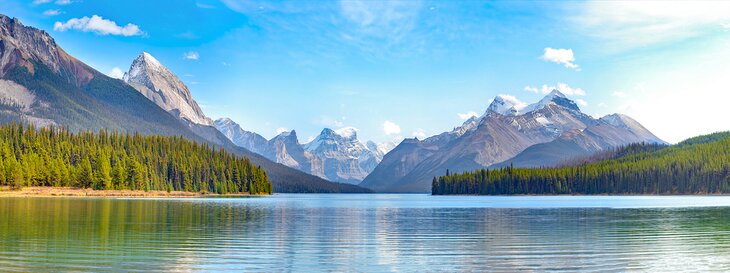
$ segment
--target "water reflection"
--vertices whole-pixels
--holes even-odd
[[[558,207],[544,209],[474,205],[470,202],[495,202],[501,199],[476,199],[468,198],[432,199],[428,196],[348,195],[288,195],[269,198],[231,199],[157,200],[68,199],[52,198],[0,198],[0,271],[264,271],[268,272],[357,271],[513,271],[517,270],[620,271],[730,270],[730,207],[655,207],[623,209],[602,208]],[[689,202],[679,196],[662,202]],[[583,199],[591,205],[597,200]],[[621,200],[619,207],[626,205],[627,200]]]

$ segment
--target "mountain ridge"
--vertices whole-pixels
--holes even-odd
[[[351,127],[347,127],[336,130],[328,128],[323,128],[319,135],[307,143],[300,143],[294,130],[281,133],[269,140],[254,132],[247,131],[229,118],[219,118],[214,123],[218,130],[222,132],[237,145],[256,152],[271,160],[332,181],[353,184],[359,183],[376,167],[382,158],[394,145],[390,143],[371,144],[363,143],[357,138],[357,130]]]
[[[379,191],[396,192],[429,192],[431,179],[448,171],[454,172],[469,171],[506,162],[526,151],[532,152],[528,155],[555,154],[552,146],[566,144],[557,140],[563,138],[573,142],[572,151],[561,154],[553,158],[541,158],[537,163],[549,162],[566,159],[575,154],[581,155],[632,142],[652,141],[663,142],[633,120],[625,116],[620,116],[623,126],[613,126],[610,122],[616,117],[608,117],[609,121],[594,118],[581,112],[579,107],[558,90],[554,90],[537,102],[529,105],[520,102],[510,96],[500,95],[495,98],[481,117],[473,118],[451,131],[427,138],[422,141],[414,139],[400,151],[398,147],[390,152],[400,155],[391,159],[386,155],[383,161],[360,185]],[[544,144],[544,150],[534,151],[527,149],[538,144]],[[521,162],[529,162],[524,158],[516,158]]]

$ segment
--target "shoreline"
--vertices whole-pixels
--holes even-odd
[[[100,198],[196,198],[219,197],[236,197],[265,196],[261,195],[244,193],[230,194],[204,193],[196,192],[173,191],[169,192],[165,191],[122,190],[97,190],[80,188],[60,187],[24,187],[20,189],[12,189],[9,187],[0,187],[0,198],[7,197],[74,197],[83,198],[87,197]]]

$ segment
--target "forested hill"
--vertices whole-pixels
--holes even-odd
[[[29,126],[14,124],[0,125],[0,185],[7,185],[15,187],[32,186],[63,186],[100,189],[120,189],[200,192],[270,194],[272,189],[268,176],[261,168],[252,164],[248,159],[176,136],[150,136],[102,131],[98,133],[86,132],[74,133],[64,129],[50,127],[39,129]]]
[[[730,131],[692,138],[673,146],[657,149],[653,147],[643,149],[633,145],[615,153],[618,157],[580,165],[556,168],[525,169],[509,167],[491,170],[482,170],[434,178],[432,189],[433,195],[462,194],[497,195],[526,194],[707,194],[730,193]]]

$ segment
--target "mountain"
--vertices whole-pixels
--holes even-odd
[[[432,183],[432,193],[436,195],[453,194],[507,195],[516,194],[616,194],[620,195],[631,194],[726,194],[730,192],[730,132],[722,132],[693,138],[672,146],[652,144],[633,144],[612,150],[604,159],[571,166],[547,168],[513,168],[485,169],[440,177]]]
[[[205,116],[202,110],[193,98],[187,86],[176,76],[149,53],[143,52],[135,59],[130,67],[129,71],[124,74],[123,79],[125,82],[131,85],[146,97],[165,110],[172,113],[177,117],[191,122],[197,124],[208,125],[212,125],[212,120]]]
[[[581,130],[574,129],[563,133],[560,137],[550,142],[533,145],[509,160],[489,166],[493,168],[510,166],[527,168],[555,166],[573,158],[585,157],[612,148],[634,143],[650,143],[667,144],[658,138],[636,121],[629,117],[621,114],[612,114],[601,118],[594,124]]]
[[[394,145],[388,142],[377,144],[371,141],[364,145],[357,137],[357,131],[353,128],[345,128],[338,130],[334,130],[327,128],[323,129],[319,135],[309,143],[301,144],[295,131],[284,132],[267,141],[261,136],[255,133],[243,130],[239,125],[227,118],[215,120],[214,125],[225,135],[237,145],[258,153],[275,162],[333,181],[352,184],[356,184],[360,182],[379,164],[383,157]]]
[[[368,190],[355,186],[330,182],[271,161],[261,156],[234,145],[202,116],[188,116],[184,105],[178,104],[168,112],[144,94],[121,80],[108,77],[66,53],[46,31],[23,25],[19,20],[0,14],[0,123],[15,122],[32,123],[38,126],[61,125],[72,131],[98,131],[103,129],[139,133],[143,135],[175,135],[225,149],[240,156],[246,156],[256,165],[261,166],[270,176],[275,192],[364,192]],[[134,85],[158,91],[149,94],[165,93],[161,89],[170,87],[182,92],[188,90],[165,68],[144,68],[152,65],[152,59],[143,55],[134,70],[159,73],[159,75],[144,75],[128,72],[128,80],[137,79],[142,83]],[[190,109],[199,109],[187,92],[189,100],[177,102],[188,104]],[[203,112],[192,111],[196,115]],[[187,97],[181,94],[180,98]]]
[[[258,154],[263,154],[268,142],[264,137],[256,133],[243,130],[240,125],[228,118],[224,118],[215,120],[215,127],[236,145]]]
[[[49,125],[62,125],[74,131],[107,129],[137,132],[144,134],[179,135],[192,138],[197,137],[179,123],[170,115],[123,82],[106,76],[66,53],[45,31],[23,25],[19,20],[0,15],[0,82],[2,97],[0,114],[3,122],[30,122],[40,126]]]
[[[359,185],[379,191],[400,192],[429,192],[432,177],[443,175],[446,171],[459,172],[512,163],[534,166],[559,163],[575,156],[579,156],[610,148],[637,142],[663,142],[635,121],[623,115],[613,115],[598,119],[582,113],[576,103],[569,99],[558,90],[554,90],[538,102],[531,104],[522,103],[510,96],[497,96],[490,105],[484,115],[472,118],[453,130],[423,140],[413,139],[406,140],[384,157],[383,162]]]

